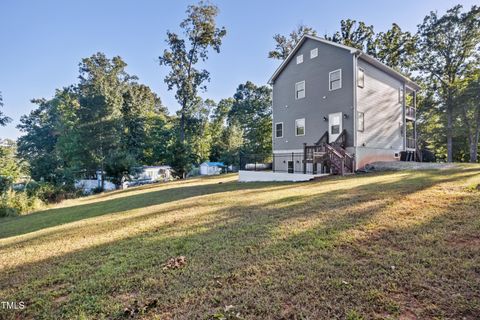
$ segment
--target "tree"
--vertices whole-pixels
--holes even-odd
[[[266,86],[257,86],[248,80],[245,84],[239,85],[235,94],[233,104],[228,116],[229,124],[237,126],[242,130],[244,144],[241,150],[245,153],[259,155],[264,157],[271,155],[272,147],[272,141],[271,136],[272,132],[271,107],[272,102],[271,97],[272,91],[270,87]]]
[[[160,65],[169,67],[170,71],[164,80],[167,85],[169,90],[176,89],[175,97],[180,105],[180,109],[179,138],[181,143],[185,142],[185,119],[189,109],[194,107],[199,90],[206,90],[204,83],[210,79],[209,71],[202,69],[197,69],[196,66],[200,61],[207,61],[209,49],[212,49],[219,54],[222,39],[226,34],[225,27],[217,28],[215,19],[218,14],[218,8],[214,5],[201,2],[197,5],[190,5],[187,10],[187,18],[181,22],[180,27],[183,29],[184,39],[175,33],[168,31],[166,41],[170,49],[165,49],[163,55],[159,57]]]
[[[224,134],[228,127],[227,124],[228,115],[232,107],[234,100],[233,98],[229,98],[220,100],[213,112],[211,119],[210,129],[210,133],[212,142],[211,143],[210,160],[215,161],[221,161],[222,156],[225,151],[224,148]]]
[[[275,40],[275,49],[269,52],[268,57],[271,58],[281,60],[285,60],[296,45],[302,37],[304,35],[309,35],[316,36],[317,32],[313,28],[303,25],[299,25],[296,29],[291,32],[288,36],[278,34],[274,35],[273,39]]]
[[[126,64],[119,56],[109,60],[103,53],[98,53],[90,57],[83,59],[79,66],[80,75],[78,88],[80,107],[78,111],[78,118],[79,124],[78,128],[80,140],[78,152],[82,166],[88,172],[94,172],[100,169],[103,173],[107,167],[111,170],[109,174],[117,175],[119,170],[124,170],[125,163],[117,164],[123,168],[113,169],[118,159],[118,154],[122,152],[122,140],[123,127],[122,110],[124,89],[127,83],[132,79],[125,71]],[[102,189],[104,178],[104,174],[102,174]]]
[[[455,103],[460,106],[460,112],[463,123],[463,127],[468,138],[469,158],[469,162],[476,163],[478,159],[478,150],[480,131],[480,69],[478,68],[468,73],[466,77],[460,81]]]
[[[0,197],[6,191],[10,188],[11,184],[19,179],[25,171],[25,166],[19,158],[18,160],[16,149],[16,142],[5,138],[5,140],[0,140]]]
[[[456,111],[455,98],[454,94],[456,83],[469,67],[472,62],[475,51],[480,41],[480,8],[474,5],[469,12],[461,13],[462,6],[458,5],[450,9],[440,18],[435,11],[425,17],[418,30],[418,50],[416,68],[423,76],[430,90],[437,91],[437,96],[440,112],[445,114],[446,120],[447,161],[453,161],[453,146],[454,116]]]
[[[4,126],[8,124],[8,123],[12,121],[12,119],[4,115],[2,111],[0,109],[0,126]],[[0,107],[3,107],[3,100],[1,92],[0,93]]]
[[[30,101],[39,106],[28,114],[21,117],[20,122],[17,128],[25,134],[18,139],[18,152],[21,157],[29,162],[31,169],[31,175],[37,181],[42,180],[53,181],[52,173],[56,171],[60,161],[56,155],[55,148],[58,136],[56,133],[56,128],[52,102],[45,99],[35,99]]]
[[[416,45],[417,38],[409,32],[403,32],[401,28],[395,23],[393,23],[391,28],[385,32],[379,32],[375,37],[375,49],[374,56],[380,61],[393,68],[406,74],[409,74],[413,66],[413,58],[416,52]]]
[[[346,19],[348,20],[341,20],[341,26],[340,31],[338,31],[331,36],[325,34],[325,39],[335,42],[343,44],[363,51],[369,54],[375,55],[375,44],[374,31],[373,26],[369,26],[365,23],[361,21],[357,22],[356,20]]]

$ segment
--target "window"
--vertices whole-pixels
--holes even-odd
[[[329,73],[329,91],[331,91],[339,89],[342,87],[342,76],[341,69],[339,69]]]
[[[299,55],[298,57],[297,55],[296,62],[298,64],[303,63],[303,55]]]
[[[283,136],[283,122],[279,122],[281,123],[276,123],[275,126],[275,137],[278,138],[282,138]]]
[[[318,48],[314,48],[316,49],[312,49],[310,52],[310,58],[312,59],[317,57],[318,55]]]
[[[298,136],[304,136],[305,134],[305,120],[304,118],[302,119],[296,119],[295,122],[295,135]]]
[[[297,82],[295,85],[295,98],[296,100],[300,99],[305,98],[305,81],[300,81],[302,82]]]
[[[398,96],[399,98],[399,103],[403,103],[404,96],[404,92],[403,88],[399,88]]]
[[[357,77],[357,86],[361,88],[365,87],[364,86],[365,80],[365,74],[364,69],[360,68],[358,68]]]
[[[363,132],[364,130],[364,112],[357,112],[357,131]]]

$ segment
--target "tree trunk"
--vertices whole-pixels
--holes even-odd
[[[451,106],[451,102],[448,102],[447,109],[447,133],[446,131],[447,138],[447,162],[453,162],[453,111],[453,107]]]
[[[478,147],[480,135],[479,125],[477,122],[477,127],[473,136],[472,138],[471,136],[470,147],[470,162],[472,163],[476,163],[478,159]]]
[[[185,123],[184,108],[182,107],[180,123],[180,140],[182,144],[184,143],[185,139]]]

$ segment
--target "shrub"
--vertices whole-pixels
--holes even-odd
[[[30,212],[39,208],[44,204],[38,198],[29,196],[27,192],[17,192],[12,190],[8,190],[1,195],[0,202],[0,217],[13,216]]]

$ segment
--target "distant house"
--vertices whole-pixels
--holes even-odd
[[[200,175],[216,175],[222,173],[225,167],[226,167],[224,163],[222,162],[203,162],[200,166]]]
[[[144,166],[142,167],[140,172],[137,177],[138,180],[142,180],[151,182],[160,181],[167,181],[171,178],[172,174],[172,169],[170,166],[166,165],[162,165],[160,166]]]

